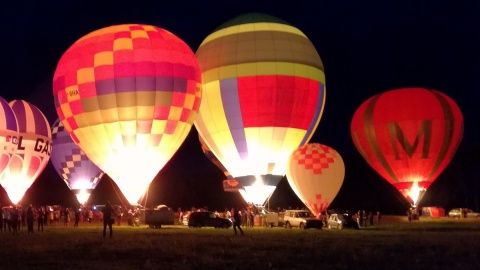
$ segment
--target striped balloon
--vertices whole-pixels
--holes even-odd
[[[39,109],[35,106],[26,101],[20,100],[14,100],[9,103],[18,121],[19,133],[19,137],[17,147],[11,161],[5,170],[1,180],[1,184],[5,189],[12,203],[16,204],[20,201],[27,190],[33,183],[44,169],[49,160],[52,146],[50,126],[47,119]]]
[[[448,96],[436,90],[412,87],[391,90],[374,96],[362,103],[353,116],[351,124],[351,136],[354,143],[359,152],[371,167],[398,190],[412,204],[416,206],[425,192],[450,162],[462,140],[464,120],[458,105]]]
[[[201,100],[201,79],[198,63],[193,52],[184,41],[168,31],[151,25],[133,24],[111,26],[94,31],[77,40],[63,55],[59,61],[54,75],[53,88],[54,101],[59,117],[72,138],[93,162],[113,179],[129,202],[136,205],[154,178],[179,148],[190,131]]]
[[[200,135],[211,150],[232,175],[245,188],[259,195],[254,196],[257,204],[262,204],[275,188],[284,175],[288,157],[296,148],[308,142],[320,121],[325,101],[325,79],[323,63],[313,45],[303,32],[277,18],[263,14],[246,14],[229,21],[204,39],[196,54],[202,71],[203,99],[195,125]],[[259,186],[258,190],[254,192],[253,186]]]
[[[7,101],[0,97],[0,178],[8,165],[15,151],[18,140],[18,125],[15,114],[9,105]]]
[[[79,203],[85,203],[92,191],[98,184],[104,173],[94,163],[90,161],[86,155],[72,139],[69,134],[65,129],[60,119],[57,119],[52,126],[52,138],[53,146],[50,161],[57,172],[67,185],[77,196]]]

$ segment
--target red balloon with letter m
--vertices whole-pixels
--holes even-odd
[[[365,101],[356,111],[351,122],[351,136],[357,149],[371,167],[375,170],[386,180],[402,193],[405,198],[415,207],[430,186],[447,166],[454,155],[462,139],[464,126],[463,116],[458,106],[450,97],[436,90],[417,88],[402,88],[385,92],[374,96]]]

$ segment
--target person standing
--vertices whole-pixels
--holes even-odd
[[[34,212],[32,206],[30,206],[32,205],[28,206],[26,213],[27,232],[28,234],[33,233],[34,214]]]
[[[68,226],[70,219],[70,212],[68,207],[67,206],[64,210],[63,214],[64,222],[64,227],[68,227]]]
[[[235,234],[236,235],[237,235],[237,231],[236,229],[238,228],[242,235],[243,237],[244,233],[241,227],[240,227],[242,219],[242,217],[240,213],[237,209],[233,208],[232,207],[233,220],[233,227]]]
[[[18,235],[19,233],[18,227],[19,223],[19,212],[16,206],[14,206],[10,211],[10,215],[11,217],[10,222],[12,230],[14,235]]]
[[[74,228],[78,227],[80,219],[80,215],[81,215],[80,209],[76,209],[75,211],[74,222]]]
[[[379,211],[377,211],[377,225],[379,225],[381,220],[381,212]]]
[[[37,220],[37,230],[38,232],[42,231],[43,233],[44,223],[44,212],[43,207],[39,207],[37,210],[36,216]]]
[[[110,237],[111,239],[113,234],[112,227],[112,216],[114,212],[114,211],[109,201],[108,200],[105,206],[102,211],[103,215],[103,236],[105,239],[106,235],[106,230],[107,226],[109,227]]]

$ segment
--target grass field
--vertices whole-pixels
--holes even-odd
[[[443,218],[436,219],[422,218],[418,221],[408,222],[405,217],[383,216],[382,224],[355,230],[309,230],[257,227],[244,229],[245,236],[235,236],[232,229],[219,229],[207,228],[193,229],[178,225],[166,226],[158,230],[145,227],[114,226],[114,235],[112,239],[102,237],[102,228],[99,223],[91,224],[80,224],[79,228],[64,228],[62,224],[46,227],[43,233],[27,234],[25,226],[18,236],[7,233],[0,234],[0,269],[304,269],[480,269],[480,219],[463,220]]]

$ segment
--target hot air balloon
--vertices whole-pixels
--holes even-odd
[[[13,100],[9,104],[17,119],[18,123],[19,136],[16,145],[15,153],[12,157],[11,161],[5,169],[0,181],[0,183],[5,189],[12,203],[16,204],[21,200],[25,193],[44,169],[49,160],[52,146],[50,126],[47,119],[43,114],[35,105],[23,100]]]
[[[413,206],[417,205],[424,193],[446,167],[454,155],[461,141],[463,134],[463,116],[457,104],[449,97],[439,91],[419,88],[402,88],[385,92],[372,97],[362,103],[355,113],[351,123],[351,136],[357,149],[371,167],[403,194],[403,195]]]
[[[63,55],[59,61],[54,75],[53,90],[55,104],[60,119],[76,144],[84,151],[91,161],[112,178],[130,203],[135,206],[156,175],[170,159],[184,141],[190,130],[201,100],[201,75],[195,55],[185,42],[170,32],[155,26],[138,24],[125,24],[103,28],[90,33],[76,41]]]
[[[98,184],[104,173],[92,162],[88,158],[84,152],[75,144],[59,119],[57,119],[52,126],[52,139],[53,145],[50,160],[53,166],[59,175],[64,180],[67,185],[75,194],[80,204],[86,203],[92,191]]]
[[[277,18],[263,14],[254,14],[240,16],[224,24],[204,39],[196,54],[202,71],[203,97],[199,112],[194,124],[202,138],[218,159],[241,185],[249,195],[247,199],[255,204],[263,204],[273,192],[285,173],[288,156],[299,146],[308,142],[318,124],[323,111],[325,99],[325,80],[323,64],[313,45],[302,31]]]
[[[338,193],[343,183],[345,174],[345,166],[343,160],[338,152],[331,147],[317,143],[311,143],[300,147],[293,152],[289,159],[287,169],[287,179],[292,189],[299,198],[309,209],[316,217],[327,209]]]
[[[15,153],[16,145],[18,142],[19,133],[18,132],[18,125],[17,120],[15,114],[12,109],[9,105],[7,101],[0,97],[0,177],[8,165],[14,153]]]

